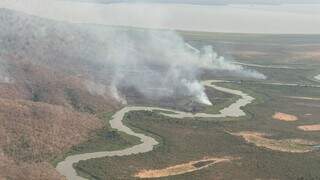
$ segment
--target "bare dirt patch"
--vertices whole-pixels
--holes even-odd
[[[320,124],[316,124],[314,125],[308,125],[298,126],[298,129],[305,131],[320,131]]]
[[[286,121],[290,122],[293,121],[297,121],[298,119],[298,117],[293,115],[288,114],[279,112],[278,112],[273,115],[273,119],[279,120],[282,121]]]
[[[279,140],[267,138],[268,135],[260,133],[254,132],[240,132],[240,133],[233,134],[239,136],[240,136],[245,139],[248,143],[252,143],[259,147],[263,147],[269,149],[277,151],[295,153],[305,153],[314,150],[310,145],[314,145],[318,144],[316,142],[300,139],[283,139]]]
[[[199,170],[205,168],[206,168],[214,164],[225,162],[231,162],[229,161],[236,159],[234,158],[228,157],[218,158],[206,157],[200,160],[194,161],[193,161],[186,163],[168,167],[163,169],[149,170],[142,170],[134,175],[136,176],[134,177],[143,178],[156,178],[165,177],[183,174]]]

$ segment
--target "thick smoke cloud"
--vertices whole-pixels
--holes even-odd
[[[114,74],[112,76],[112,84],[113,90],[125,86],[133,87],[149,98],[154,98],[158,99],[162,97],[181,96],[187,96],[192,97],[197,101],[209,105],[211,104],[206,95],[204,89],[199,80],[199,77],[203,69],[212,70],[222,70],[235,72],[244,76],[252,77],[262,79],[266,77],[255,71],[251,71],[244,69],[241,65],[236,65],[216,53],[211,46],[206,46],[199,50],[187,43],[176,33],[172,31],[138,30],[130,31],[120,31],[114,30],[108,34],[109,39],[104,42],[106,42],[105,53],[103,60]]]
[[[16,17],[9,16],[7,12],[2,12],[0,36],[2,40],[3,49],[9,54],[16,54],[20,57],[31,59],[35,63],[48,65],[54,68],[66,69],[67,72],[77,73],[78,67],[85,68],[88,80],[83,82],[85,86],[93,95],[102,95],[106,93],[110,93],[122,103],[126,103],[125,96],[120,90],[124,88],[132,87],[139,92],[149,98],[156,99],[160,99],[164,97],[189,97],[201,103],[209,105],[211,104],[204,91],[204,87],[200,83],[200,76],[204,69],[234,72],[248,77],[265,78],[262,74],[244,69],[242,66],[234,64],[216,53],[211,46],[206,46],[198,50],[187,43],[175,31],[137,29],[131,28],[119,28],[90,25],[79,25],[57,22],[49,20],[30,17],[26,18],[26,14],[20,14]]]
[[[243,77],[249,77],[257,79],[266,79],[266,76],[254,70],[247,69],[240,65],[233,63],[232,60],[229,60],[222,56],[219,56],[217,52],[216,53],[212,47],[213,46],[207,46],[203,47],[202,52],[198,50],[200,54],[200,58],[201,62],[203,68],[208,68],[214,70],[223,70],[232,72],[238,74]]]

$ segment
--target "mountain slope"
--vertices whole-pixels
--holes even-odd
[[[0,9],[0,117],[0,179],[63,179],[48,162],[56,156],[68,150],[73,146],[86,140],[91,132],[104,126],[101,120],[95,116],[100,113],[114,111],[120,108],[120,104],[116,101],[101,82],[96,80],[93,68],[94,64],[90,64],[90,53],[84,56],[76,53],[85,51],[84,47],[93,42],[86,36],[85,32],[66,24],[46,20],[3,9]],[[71,34],[76,38],[70,39]]]

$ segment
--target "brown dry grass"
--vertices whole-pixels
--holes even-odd
[[[60,106],[56,106],[38,102],[39,103],[21,100],[0,99],[1,106],[0,111],[0,177],[7,179],[27,180],[31,179],[62,179],[59,174],[55,171],[54,167],[47,162],[53,157],[67,150],[73,146],[85,140],[91,131],[102,127],[101,121],[93,116],[77,112]]]
[[[36,101],[42,102],[50,104],[63,106],[69,108],[74,108],[79,111],[83,110],[84,108],[89,107],[95,112],[101,112],[118,109],[120,104],[107,94],[104,96],[91,94],[84,83],[88,77],[86,76],[79,76],[66,74],[58,69],[54,69],[45,65],[35,65],[28,61],[17,61],[19,60],[10,62],[13,67],[11,71],[12,75],[15,80],[13,84],[1,84],[0,89],[0,98],[13,99],[35,100],[36,95]],[[74,101],[72,103],[72,97],[69,96],[73,96]]]
[[[0,83],[0,157],[0,178],[9,179],[62,179],[52,166],[48,162],[53,158],[63,153],[75,145],[87,140],[88,135],[93,131],[103,127],[102,121],[95,117],[94,113],[109,111],[113,111],[119,108],[119,104],[115,101],[107,94],[103,96],[90,93],[84,83],[87,78],[85,74],[81,76],[66,73],[57,68],[50,67],[44,63],[34,64],[32,59],[28,60],[20,57],[13,58],[7,57],[6,64],[10,65],[10,76],[15,80],[11,83]]]
[[[0,38],[4,41],[0,55],[1,67],[11,79],[10,83],[0,83],[0,179],[42,179],[62,179],[48,161],[66,151],[72,146],[87,140],[88,134],[97,129],[102,128],[103,123],[93,115],[107,111],[115,111],[120,106],[107,91],[105,95],[92,93],[85,85],[86,79],[97,80],[95,72],[97,68],[80,58],[84,55],[77,56],[76,50],[80,52],[79,42],[90,42],[90,38],[83,32],[63,24],[51,22],[11,11],[1,10],[0,15],[1,27],[7,27],[2,31],[10,34],[2,34]],[[68,27],[72,31],[60,31],[60,27]],[[108,77],[102,78],[98,77],[100,82],[108,82]],[[46,29],[46,38],[38,34]],[[67,39],[71,34],[78,38]],[[24,29],[19,22],[23,22]],[[22,36],[17,38],[18,33]],[[84,48],[87,49],[87,43]]]
[[[149,170],[142,170],[134,175],[136,176],[134,177],[143,178],[156,178],[165,177],[183,174],[199,170],[205,168],[206,168],[214,164],[225,162],[228,162],[234,159],[234,158],[229,157],[217,158],[210,157],[206,157],[200,160],[194,161],[193,161],[186,163],[168,167],[163,169]],[[208,162],[206,165],[200,167],[196,167],[195,164],[200,163],[205,163]]]
[[[314,145],[318,144],[316,142],[300,139],[288,139],[278,140],[267,138],[265,137],[268,135],[264,134],[255,132],[240,132],[240,133],[233,134],[239,136],[240,136],[245,139],[248,143],[252,143],[259,147],[263,147],[269,149],[277,151],[295,153],[304,153],[312,151],[314,149],[309,145]]]
[[[297,121],[298,119],[298,117],[293,115],[288,114],[279,112],[278,112],[273,115],[273,119],[279,120],[282,121],[286,121],[290,122],[293,121]]]
[[[59,153],[71,147],[72,146],[85,140],[87,135],[93,130],[102,127],[102,122],[98,119],[91,115],[83,114],[60,106],[56,106],[38,102],[39,103],[21,100],[9,100],[0,98],[0,102],[1,106],[0,111],[0,131],[3,135],[0,142],[3,148],[7,149],[7,152],[14,156],[16,160],[23,159],[32,161],[34,158],[38,160],[44,160],[52,154]],[[20,145],[27,148],[22,149],[18,152]],[[29,149],[31,151],[27,153]]]
[[[320,124],[316,124],[314,125],[308,125],[298,126],[298,129],[305,131],[320,131]]]
[[[7,180],[11,179],[14,180],[65,180],[65,178],[63,177],[57,172],[55,170],[51,165],[45,162],[39,163],[30,163],[20,162],[18,163],[11,158],[7,156],[0,152],[0,179]]]

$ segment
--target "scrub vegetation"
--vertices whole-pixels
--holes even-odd
[[[289,45],[292,37],[282,36],[237,35],[211,34],[197,35],[199,34],[185,34],[194,45],[208,42],[217,43],[229,40],[235,42],[232,46],[233,56],[239,58],[241,61],[265,65],[281,65],[299,69],[282,69],[255,67],[259,72],[263,72],[269,79],[260,81],[232,76],[221,77],[213,72],[209,72],[203,75],[203,79],[209,79],[236,80],[229,83],[217,83],[221,86],[240,90],[256,98],[254,102],[244,108],[248,116],[237,118],[214,118],[202,119],[198,118],[176,119],[166,117],[156,112],[146,112],[142,111],[129,113],[125,122],[128,126],[140,131],[152,134],[162,140],[161,144],[153,151],[143,154],[119,157],[108,157],[81,161],[74,166],[78,172],[86,174],[90,179],[134,179],[139,172],[146,172],[156,170],[163,170],[167,168],[198,160],[204,157],[240,157],[232,162],[217,164],[196,171],[160,178],[164,179],[243,179],[320,179],[319,164],[319,144],[320,135],[315,132],[302,130],[305,125],[315,125],[320,124],[319,101],[310,99],[320,97],[320,89],[309,85],[320,85],[312,79],[320,65],[316,57],[300,57],[300,59],[282,56],[273,50],[273,46],[282,47],[283,53],[287,55],[298,49]],[[200,108],[196,111],[217,112],[220,108],[237,100],[238,97],[208,89],[207,93],[210,100],[217,103],[215,107]],[[280,112],[298,117],[297,121],[290,122],[274,120],[273,116]],[[311,37],[306,37],[303,41],[295,42],[309,49],[314,49],[318,42]],[[277,45],[273,45],[261,47],[255,43],[267,43],[276,41]],[[299,84],[299,86],[269,84],[278,82]],[[289,98],[294,96],[311,97],[307,99],[297,98]],[[250,54],[243,49],[260,52]],[[241,49],[243,54],[238,53]],[[261,55],[263,51],[266,55]],[[299,63],[303,60],[303,64]]]

